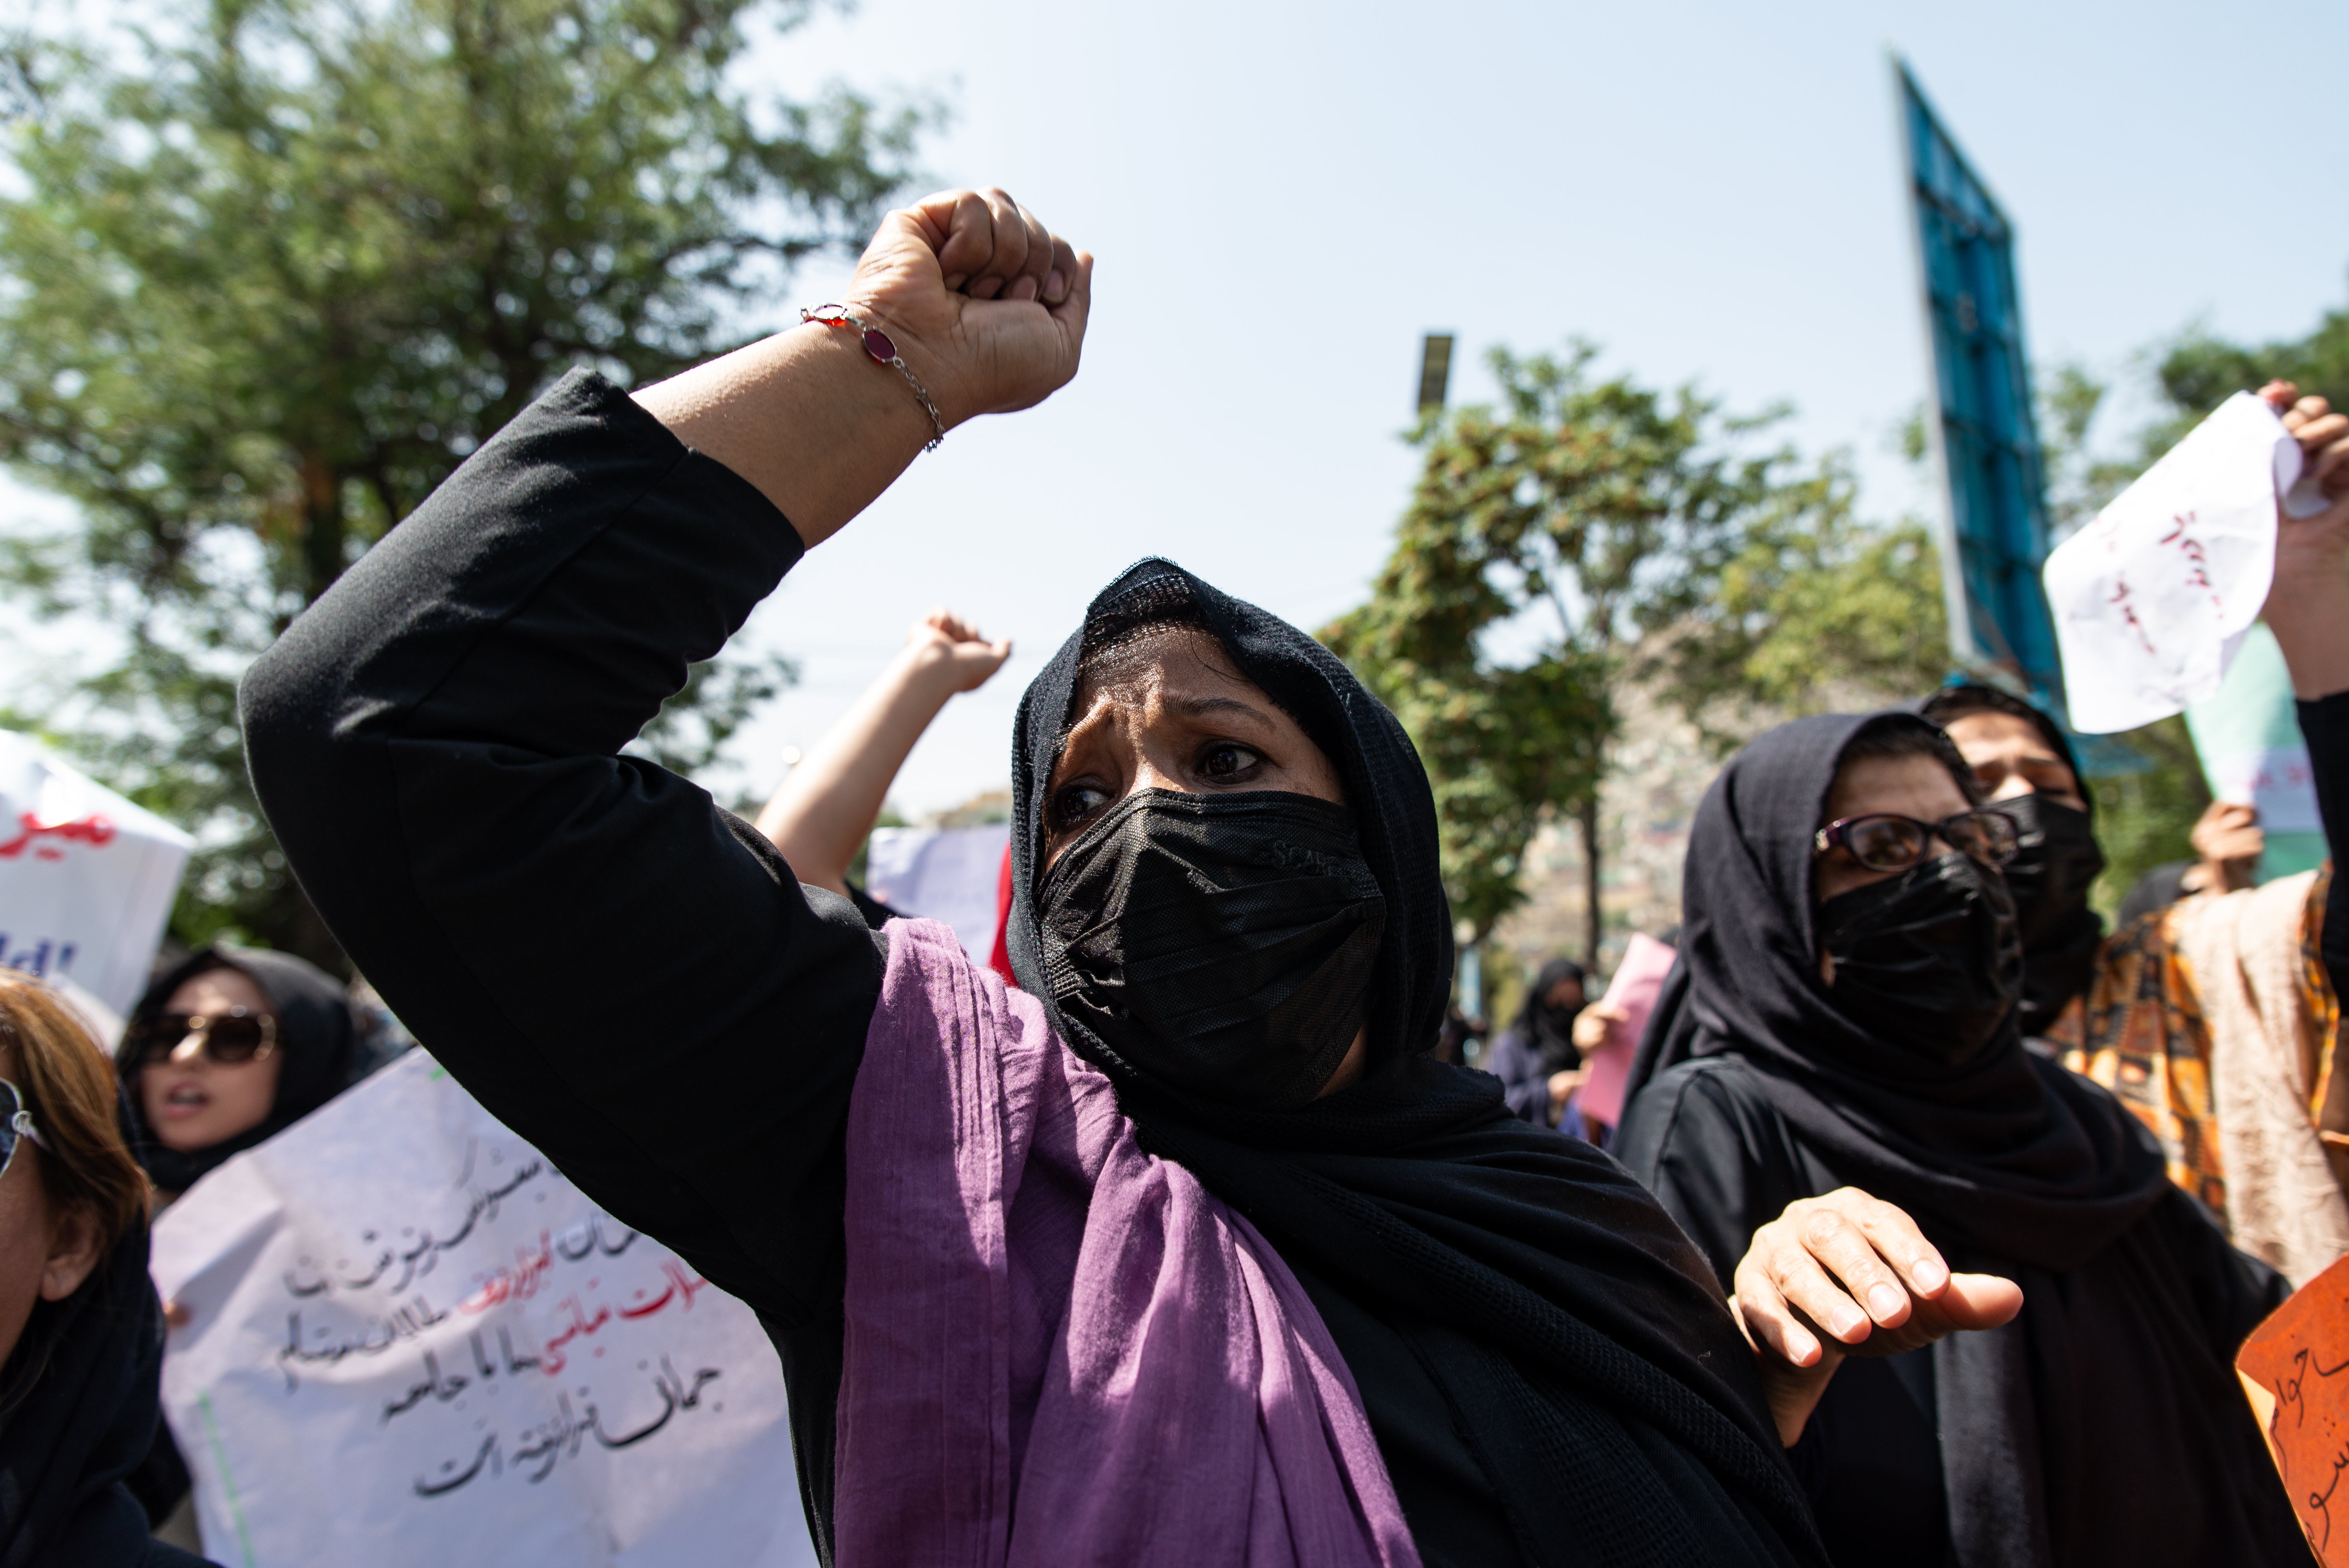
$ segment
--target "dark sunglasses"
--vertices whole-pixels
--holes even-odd
[[[266,1057],[275,1047],[276,1022],[272,1015],[238,1006],[212,1015],[166,1013],[132,1024],[127,1033],[132,1063],[142,1068],[171,1059],[184,1041],[192,1036],[199,1040],[198,1053],[222,1066],[234,1066]]]
[[[1839,820],[1819,830],[1815,836],[1815,851],[1822,854],[1837,846],[1846,849],[1860,865],[1871,871],[1892,872],[1911,868],[1924,856],[1932,839],[1939,836],[1958,851],[1990,866],[2003,867],[2013,860],[2019,850],[2018,830],[2013,819],[1998,810],[1977,809],[1930,822],[1895,813],[1867,813]]]
[[[12,1162],[20,1140],[28,1140],[37,1146],[47,1147],[35,1129],[31,1113],[26,1109],[21,1092],[13,1082],[0,1078],[0,1176],[4,1176]]]

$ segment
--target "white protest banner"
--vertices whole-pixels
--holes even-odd
[[[116,1015],[127,1014],[143,990],[192,844],[188,834],[60,763],[22,735],[0,730],[0,963],[57,983],[69,982]]]
[[[206,1555],[229,1568],[498,1563],[502,1568],[611,1568],[691,1563],[793,1568],[815,1563],[799,1501],[779,1360],[753,1315],[658,1243],[612,1221],[419,1051],[413,1051],[313,1115],[203,1178],[157,1221],[151,1265],[159,1290],[190,1315],[169,1336],[163,1375],[165,1413],[193,1478]]]
[[[2269,405],[2251,394],[2238,392],[2050,556],[2043,574],[2061,646],[2070,722],[2082,733],[2109,733],[2153,723],[2215,694],[2240,642],[2265,603],[2273,571],[2278,497],[2292,491],[2302,466],[2300,449]],[[2293,515],[2322,508],[2322,498],[2293,493]]]
[[[905,916],[940,920],[952,927],[975,963],[984,965],[990,960],[999,920],[999,891],[1009,830],[1005,823],[953,829],[875,829],[868,843],[866,887],[871,895]]]

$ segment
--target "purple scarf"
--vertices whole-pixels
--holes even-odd
[[[891,921],[886,974],[849,1107],[846,1323],[835,1463],[836,1561],[844,1568],[911,1563],[993,1567],[1038,1562],[1417,1567],[1418,1558],[1350,1376],[1310,1301],[1268,1242],[1183,1168],[1143,1152],[1106,1078],[1061,1044],[1037,1001],[974,965],[945,924]]]

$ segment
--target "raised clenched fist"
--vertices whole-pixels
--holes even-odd
[[[1088,315],[1092,257],[1072,248],[999,189],[939,192],[887,214],[861,258],[843,302],[859,314],[877,319],[929,390],[948,427],[982,414],[1032,407],[1070,380],[1077,370]]]

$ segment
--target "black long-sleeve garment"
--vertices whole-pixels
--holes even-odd
[[[765,498],[722,465],[692,451],[608,382],[575,373],[532,407],[361,561],[254,667],[241,696],[256,790],[305,891],[388,1003],[471,1093],[619,1220],[659,1238],[758,1313],[784,1361],[802,1493],[820,1551],[830,1560],[834,1417],[842,1354],[845,1109],[880,985],[883,943],[848,900],[799,883],[766,840],[682,779],[617,753],[683,681],[688,662],[711,656],[803,552],[799,536]],[[1423,1558],[1432,1566],[1519,1561],[1506,1519],[1431,1378],[1384,1325],[1299,1267],[1357,1384]]]

